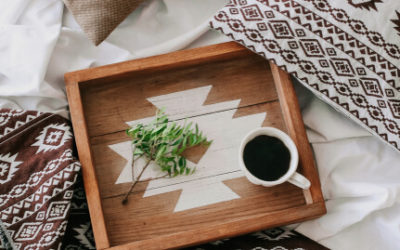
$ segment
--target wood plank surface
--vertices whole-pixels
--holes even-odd
[[[113,247],[109,249],[116,250],[141,249],[151,250],[166,249],[174,249],[201,244],[220,239],[230,237],[234,237],[243,234],[260,230],[265,229],[265,225],[269,225],[269,227],[275,227],[295,223],[306,220],[310,220],[318,217],[322,215],[321,211],[324,209],[325,205],[321,202],[315,203],[306,206],[296,207],[271,212],[255,214],[230,222],[223,224],[204,226],[204,227],[192,229],[187,231],[175,232],[165,235],[161,235],[156,238],[133,242]]]
[[[140,72],[147,74],[161,70],[175,70],[184,67],[230,59],[234,59],[238,57],[243,57],[248,55],[252,55],[254,54],[244,47],[234,42],[229,42],[227,43],[219,44],[187,50],[179,51],[167,54],[138,59],[87,69],[80,70],[66,73],[64,76],[66,83],[71,82],[82,83],[79,85],[84,85],[89,84],[96,85],[103,82],[109,82],[123,78],[131,77]]]
[[[65,76],[73,124],[79,153],[82,162],[84,179],[97,247],[101,249],[118,246],[122,249],[153,249],[181,247],[270,227],[313,218],[326,212],[311,149],[308,142],[294,90],[288,75],[259,56],[234,43],[228,43],[183,51],[70,73]],[[195,149],[187,153],[188,163],[198,167],[195,175],[141,182],[135,188],[127,205],[121,205],[121,196],[129,189],[132,173],[130,168],[131,152],[129,140],[124,131],[129,124],[148,121],[159,107],[164,107],[171,119],[183,123],[185,118],[198,124],[214,142],[211,146]],[[250,184],[237,167],[237,149],[241,139],[248,131],[261,126],[273,126],[285,131],[294,139],[299,151],[299,169],[312,183],[310,191],[304,191],[288,183],[268,188]],[[147,177],[154,177],[157,173],[150,166]],[[140,169],[140,162],[134,169]]]
[[[258,56],[252,56],[231,60],[219,61],[182,68],[171,71],[157,71],[150,74],[138,73],[133,77],[112,82],[93,85],[85,85],[81,88],[89,135],[91,137],[123,130],[127,128],[126,122],[146,117],[155,113],[156,109],[146,98],[167,94],[203,86],[213,86],[204,104],[211,104],[241,98],[239,107],[277,100],[277,95],[273,85],[273,78],[267,62]],[[173,117],[179,110],[169,115]],[[237,108],[231,104],[230,108]]]
[[[139,192],[132,195],[132,201],[126,206],[122,205],[120,197],[117,197],[103,200],[106,221],[111,245],[115,245],[155,238],[159,236],[166,235],[177,232],[183,232],[193,229],[227,223],[254,215],[263,214],[293,207],[298,207],[306,203],[302,194],[302,190],[288,183],[270,188],[266,191],[265,187],[259,186],[249,183],[245,177],[242,177],[223,182],[227,185],[241,196],[242,198],[211,205],[174,213],[173,211],[181,191],[172,192],[165,194],[143,198],[143,192]],[[196,199],[196,194],[193,194],[193,199]]]

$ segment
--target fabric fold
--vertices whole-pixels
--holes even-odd
[[[212,28],[220,31],[251,50],[272,61],[284,70],[297,77],[301,83],[319,97],[341,112],[396,149],[400,151],[400,50],[399,45],[392,41],[399,41],[394,27],[389,25],[378,27],[374,19],[370,17],[371,11],[376,11],[375,15],[381,15],[390,14],[386,18],[396,18],[395,8],[400,8],[400,2],[392,2],[377,4],[372,8],[357,9],[349,3],[338,3],[333,1],[311,0],[300,1],[290,0],[243,0],[232,0],[227,6],[218,12],[210,22]],[[363,11],[363,15],[354,15]]]

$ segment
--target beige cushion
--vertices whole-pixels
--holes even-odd
[[[139,4],[145,0],[64,0],[64,3],[71,12],[82,29],[87,35],[90,40],[96,45],[100,44],[133,10],[137,8]]]

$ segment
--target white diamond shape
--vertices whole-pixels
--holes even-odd
[[[64,145],[65,142],[71,138],[72,138],[72,134],[68,125],[64,124],[50,124],[43,129],[38,137],[36,137],[36,142],[30,146],[35,146],[39,147],[36,153],[51,151],[59,148]],[[59,143],[55,144],[53,144],[57,142]],[[50,131],[53,130],[55,131]]]
[[[14,176],[18,169],[17,166],[21,164],[23,162],[21,161],[15,161],[16,157],[17,157],[18,153],[12,155],[9,153],[4,155],[0,154],[0,184],[3,184],[10,181]]]

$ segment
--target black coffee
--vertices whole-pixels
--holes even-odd
[[[244,149],[243,156],[244,162],[249,172],[258,178],[267,181],[273,181],[278,179],[284,175],[288,171],[289,167],[290,159],[290,153],[288,149],[282,141],[278,138],[264,135],[261,135],[256,137],[247,143]]]

